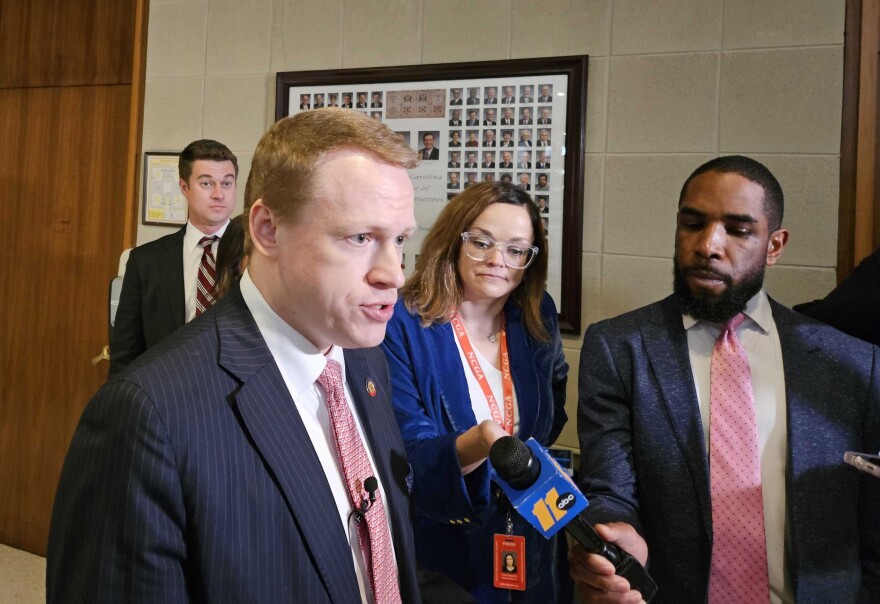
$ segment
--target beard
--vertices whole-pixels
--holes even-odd
[[[734,283],[733,278],[729,275],[721,273],[716,273],[716,277],[724,282],[726,286],[722,293],[717,296],[702,296],[696,295],[691,291],[685,278],[685,272],[689,270],[713,271],[710,264],[694,265],[684,271],[679,267],[678,259],[674,258],[673,278],[674,292],[681,306],[683,313],[695,319],[715,323],[724,323],[744,310],[749,300],[761,290],[766,266],[760,264],[744,275],[738,283]]]

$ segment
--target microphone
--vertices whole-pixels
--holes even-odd
[[[378,491],[378,481],[375,476],[368,476],[363,483],[363,487],[367,492],[369,498],[362,498],[361,502],[357,508],[352,513],[356,523],[362,522],[368,509],[372,506],[376,499],[376,495]]]
[[[532,437],[525,443],[512,436],[506,436],[497,440],[491,447],[489,457],[497,475],[496,480],[518,513],[546,538],[550,538],[563,528],[589,552],[603,556],[614,565],[616,574],[628,580],[632,588],[640,592],[647,603],[656,595],[657,586],[643,566],[630,554],[612,543],[604,541],[581,513],[590,504],[571,479]]]

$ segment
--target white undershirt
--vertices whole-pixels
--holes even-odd
[[[364,433],[346,378],[343,349],[334,345],[326,356],[276,314],[269,306],[245,269],[240,281],[241,293],[279,369],[321,464],[336,505],[340,521],[349,540],[356,574],[363,602],[372,602],[372,594],[367,580],[368,568],[359,545],[354,520],[347,522],[352,511],[341,466],[337,454],[324,392],[316,383],[329,358],[340,364],[344,381],[345,395],[372,467],[376,467],[370,444],[364,437]],[[374,472],[383,501],[388,501],[379,474]],[[391,522],[386,504],[385,509],[389,529]]]
[[[766,293],[762,290],[747,303],[745,311],[747,317],[737,329],[737,335],[748,356],[756,411],[759,451],[761,462],[762,490],[771,604],[794,602],[793,595],[786,567],[787,538],[785,485],[787,441],[786,395],[782,355],[778,332]],[[711,356],[722,325],[701,321],[683,315],[683,324],[686,331],[691,366],[699,403],[705,439],[708,447],[709,437]]]
[[[198,276],[203,250],[198,244],[203,237],[210,236],[202,232],[188,221],[187,223],[183,246],[183,269],[185,300],[185,321],[189,322],[195,317],[196,307],[196,296]],[[219,241],[229,224],[229,219],[214,235],[219,238],[212,243],[211,250],[216,260]]]
[[[461,347],[458,337],[454,337],[466,378],[473,411],[478,424],[485,420],[493,420],[488,401],[479,382],[474,375]],[[496,368],[481,354],[477,348],[472,348],[479,362],[491,390],[499,407],[499,412],[503,415],[503,383],[501,370]],[[519,418],[518,405],[515,386],[513,390],[514,435],[519,434]]]

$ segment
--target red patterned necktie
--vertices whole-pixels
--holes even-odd
[[[340,364],[330,359],[318,379],[326,393],[326,398],[338,455],[341,462],[350,502],[353,508],[358,508],[369,496],[363,485],[364,479],[376,475],[373,471],[363,442],[360,437],[350,408],[345,398]],[[371,505],[361,521],[356,524],[359,544],[368,566],[374,604],[396,604],[401,603],[392,542],[381,493],[377,491],[375,502]]]
[[[198,245],[203,248],[203,254],[200,262],[197,283],[196,302],[196,309],[195,316],[199,316],[214,304],[215,300],[213,295],[216,281],[216,271],[215,260],[212,250],[212,243],[219,238],[216,236],[207,236],[201,238]]]
[[[752,604],[769,601],[769,589],[758,439],[755,407],[748,359],[735,331],[746,317],[741,312],[725,324],[716,342],[711,361],[710,386],[710,470],[713,535],[709,596],[711,604]]]

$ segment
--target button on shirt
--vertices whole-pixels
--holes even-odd
[[[790,580],[785,571],[786,531],[786,500],[785,483],[787,442],[786,395],[781,346],[778,333],[766,293],[762,290],[747,302],[745,310],[746,318],[737,329],[737,335],[748,355],[756,412],[759,451],[761,462],[762,490],[769,576],[772,604],[793,602]],[[689,355],[708,453],[710,410],[710,374],[712,353],[722,326],[683,315],[683,324],[687,334]]]
[[[196,291],[199,269],[204,249],[199,246],[199,242],[202,238],[210,235],[204,233],[188,222],[186,226],[183,247],[183,270],[185,301],[185,321],[189,322],[195,317],[196,309]],[[212,243],[211,250],[216,260],[219,241],[229,224],[229,220],[213,235],[219,238]]]
[[[324,392],[316,383],[329,358],[338,362],[345,377],[345,360],[342,348],[334,345],[326,356],[276,314],[270,307],[245,270],[240,280],[241,293],[276,363],[321,464],[336,505],[338,514],[352,551],[354,566],[363,602],[372,602],[372,593],[368,578],[368,568],[359,544],[353,518],[349,523],[352,508],[337,452]],[[349,383],[345,382],[345,395],[374,472],[377,466],[369,443],[364,437],[363,427],[356,408],[353,404]],[[380,476],[376,474],[382,498],[388,502]],[[390,506],[386,504],[385,508],[389,529],[392,525],[388,512]]]

